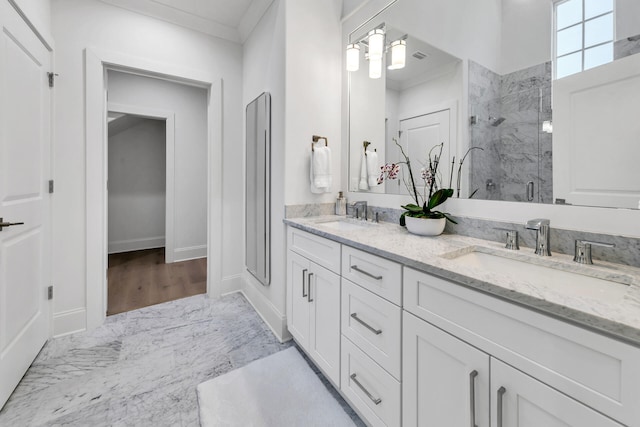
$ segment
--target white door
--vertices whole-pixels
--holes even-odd
[[[489,427],[489,355],[450,335],[411,314],[403,312],[403,426],[466,426]]]
[[[493,358],[491,364],[492,427],[621,427],[622,425],[610,419],[590,408],[523,373]]]
[[[308,282],[308,289],[310,305],[310,334],[309,351],[311,356],[335,384],[339,384],[340,378],[340,298],[341,294],[340,277],[336,274],[311,262],[311,270]]]
[[[302,347],[308,348],[309,338],[310,306],[308,299],[308,285],[310,270],[310,261],[296,253],[292,251],[288,251],[287,268],[287,326],[292,335]]]
[[[450,110],[446,109],[436,112],[400,121],[400,138],[399,142],[405,153],[411,159],[411,167],[416,186],[419,194],[425,194],[425,184],[420,175],[420,169],[428,164],[430,150],[439,144],[444,143],[440,163],[438,167],[438,184],[440,188],[449,188],[451,164],[451,157],[455,152],[455,147],[451,147]],[[387,181],[387,192],[398,194],[409,194],[403,180],[410,186],[410,181],[407,170],[403,166],[399,179]],[[400,151],[397,147],[393,147],[388,159],[394,159],[393,161],[404,161]],[[433,149],[431,157],[439,153],[439,149]],[[455,186],[455,181],[451,184]]]
[[[48,183],[50,168],[50,90],[46,73],[50,70],[50,53],[6,0],[0,3],[0,22],[1,30],[0,55],[0,215],[5,222],[24,222],[24,224],[3,228],[0,232],[0,407],[4,404],[48,338],[50,321],[47,289],[50,272],[50,222]]]

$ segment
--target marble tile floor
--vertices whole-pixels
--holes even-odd
[[[95,330],[49,340],[27,372],[0,414],[0,426],[199,426],[196,386],[202,382],[294,345],[292,342],[280,343],[242,295],[237,293],[215,300],[199,295],[108,317],[104,325]],[[363,423],[316,368],[311,365],[345,410],[360,427]]]

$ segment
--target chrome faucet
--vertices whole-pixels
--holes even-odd
[[[536,245],[535,254],[542,256],[551,256],[550,247],[550,221],[547,219],[542,219],[538,218],[527,221],[526,226],[527,229],[534,230],[536,231]]]
[[[582,264],[593,264],[591,250],[592,245],[605,247],[610,248],[616,247],[613,244],[583,240],[575,240],[575,253],[573,261]]]
[[[354,218],[359,219],[360,219],[360,209],[364,209],[362,211],[364,214],[363,218],[366,222],[367,218],[367,201],[356,201],[351,205],[355,211]]]

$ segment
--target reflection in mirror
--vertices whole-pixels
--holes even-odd
[[[428,145],[436,127],[443,134],[445,117],[428,116],[449,109],[449,165],[454,156],[460,158],[468,147],[481,147],[485,151],[473,150],[464,163],[462,198],[467,198],[477,189],[474,198],[496,200],[635,208],[640,200],[640,177],[637,169],[619,159],[638,159],[637,120],[621,120],[639,108],[635,100],[640,99],[640,84],[627,87],[625,101],[604,104],[594,98],[585,103],[593,109],[578,107],[571,100],[567,114],[558,110],[556,103],[557,87],[561,82],[574,97],[584,92],[575,86],[580,79],[586,80],[593,95],[606,92],[593,87],[595,80],[603,89],[615,80],[613,67],[624,58],[640,54],[640,0],[612,0],[613,8],[585,14],[582,21],[554,26],[554,14],[562,5],[599,2],[572,1],[464,0],[398,0],[363,23],[349,37],[348,43],[356,42],[381,25],[392,34],[386,39],[387,44],[397,37],[407,34],[407,68],[415,51],[434,49],[451,57],[451,61],[440,65],[415,81],[395,79],[409,70],[389,70],[382,66],[382,79],[368,78],[367,45],[361,45],[359,71],[349,73],[350,150],[349,165],[349,190],[404,194],[401,180],[372,187],[360,186],[364,151],[362,141],[371,141],[371,150],[377,149],[379,164],[400,160],[393,146],[392,135]],[[555,47],[557,33],[575,25],[592,26],[606,18],[613,22],[614,36],[585,37],[578,53],[565,46]],[[577,73],[569,75],[567,69],[558,74],[561,78],[553,80],[561,59],[575,54],[584,58]],[[587,57],[602,46],[614,49],[609,63],[594,62]],[[627,65],[631,73],[627,81],[640,82],[640,67]],[[426,159],[425,146],[415,148],[412,159]],[[617,161],[599,162],[603,147]],[[411,99],[410,107],[396,106],[397,99]],[[414,118],[427,116],[433,121],[418,125]],[[561,164],[555,158],[556,149],[564,149]],[[425,43],[423,48],[412,47],[411,42]],[[598,78],[582,78],[596,72]],[[590,123],[597,131],[585,131]]]
[[[551,154],[552,134],[542,130],[543,122],[551,122],[551,63],[545,63],[503,75],[494,72],[470,60],[469,65],[469,137],[471,146],[483,148],[483,152],[475,150],[470,154],[470,192],[476,191],[474,198],[493,200],[552,203],[552,159]]]
[[[381,165],[387,162],[398,162],[404,158],[394,140],[395,138],[412,161],[413,176],[418,176],[431,148],[444,142],[444,147],[440,172],[441,184],[449,186],[450,167],[457,148],[457,104],[454,100],[459,99],[462,80],[461,60],[388,23],[377,22],[359,37],[352,38],[351,42],[362,40],[360,52],[360,68],[350,73],[350,180],[349,187],[350,191],[384,192],[390,194],[409,194],[405,185],[408,171],[402,167],[398,180],[385,181],[381,186],[366,176],[379,174]],[[365,37],[371,29],[383,26],[387,47],[400,39],[406,43],[405,67],[393,69],[390,48],[383,59],[382,78],[371,78],[370,68],[371,62],[367,59],[368,47]],[[371,161],[371,157],[377,158],[375,164]]]

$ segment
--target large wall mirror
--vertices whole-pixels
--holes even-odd
[[[640,54],[640,2],[636,0],[532,0],[448,0],[395,0],[348,34],[348,44],[357,46],[359,68],[349,72],[349,190],[391,194],[407,193],[401,179],[377,185],[369,176],[377,172],[365,153],[374,151],[377,165],[402,160],[396,141],[411,158],[413,166],[419,169],[431,146],[444,142],[441,176],[442,186],[460,187],[460,197],[491,200],[633,208],[640,208],[640,168],[634,164],[640,156]],[[369,58],[369,34],[384,33],[384,52],[381,66]],[[404,66],[398,67],[391,55],[396,44],[404,44]],[[477,147],[466,157],[460,181],[456,180],[459,162],[470,147]],[[588,34],[594,27],[611,28],[609,37]]]

